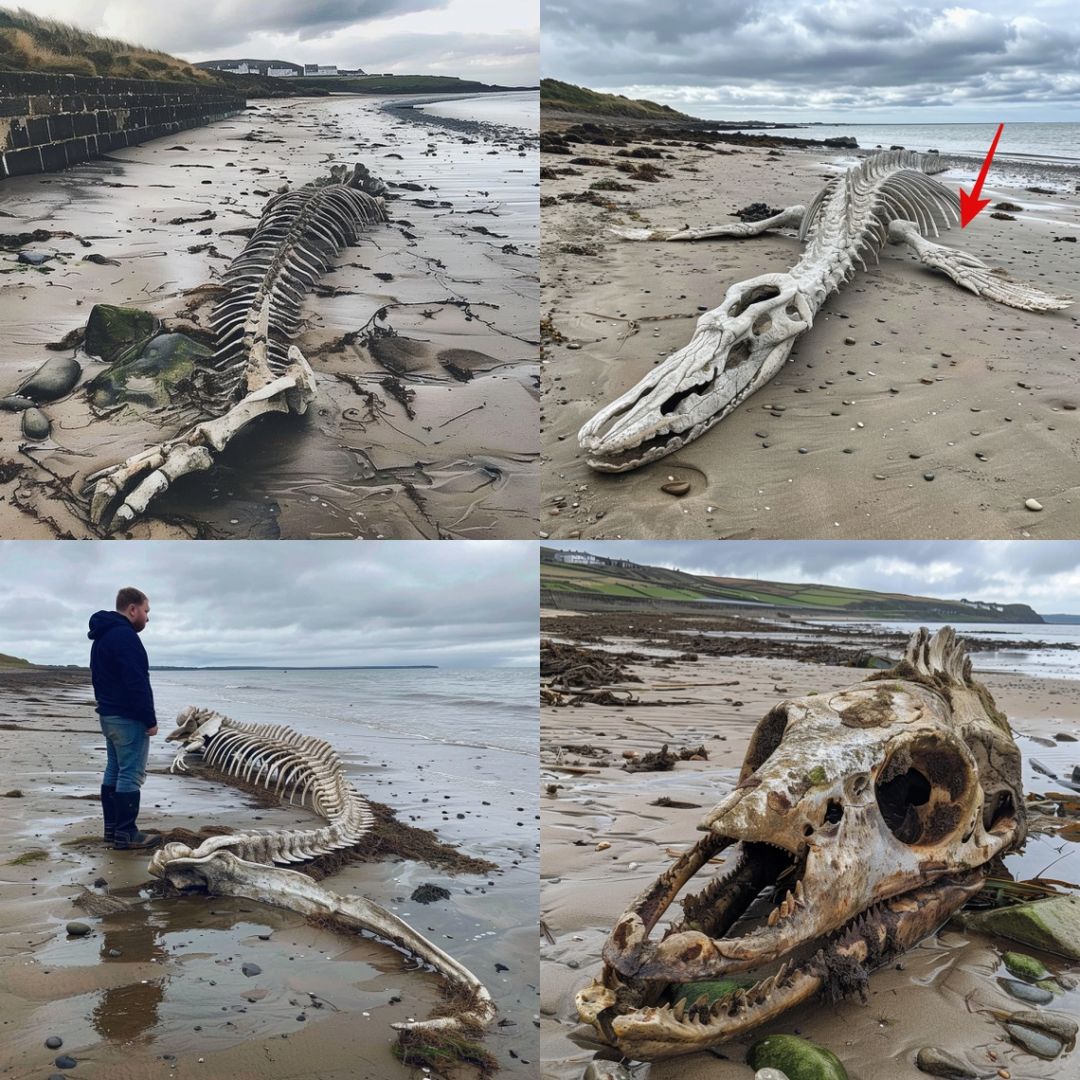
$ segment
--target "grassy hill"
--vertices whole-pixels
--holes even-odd
[[[322,96],[332,92],[362,94],[435,94],[496,92],[531,88],[523,87],[507,87],[454,77],[422,75],[397,75],[297,77],[282,78],[215,72],[215,76],[224,84],[251,98],[289,96]]]
[[[28,668],[32,666],[28,660],[0,653],[0,669],[13,668]]]
[[[38,17],[23,9],[0,8],[0,71],[28,71],[45,73],[122,78],[178,81],[214,85],[217,80],[185,61],[162,52],[99,36],[55,20]]]
[[[630,117],[648,120],[665,121],[691,121],[695,118],[666,106],[646,100],[634,100],[621,95],[603,93],[552,79],[542,79],[540,86],[540,98],[541,108],[615,117]]]
[[[1002,605],[1000,610],[986,610],[966,601],[803,583],[788,583],[698,575],[622,561],[599,566],[568,565],[554,562],[554,549],[541,548],[541,588],[556,593],[572,604],[575,593],[582,598],[594,597],[686,601],[731,601],[767,605],[794,612],[912,621],[1043,623],[1043,619],[1026,604]]]

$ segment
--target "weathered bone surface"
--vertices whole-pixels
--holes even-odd
[[[989,861],[1023,842],[1026,828],[1019,751],[988,690],[972,678],[970,661],[949,627],[931,637],[925,629],[913,636],[899,665],[844,690],[785,701],[765,716],[752,736],[737,785],[698,825],[705,834],[647,889],[619,919],[605,946],[603,974],[576,997],[579,1015],[627,1057],[650,1060],[706,1049],[755,1028],[818,993],[859,988],[872,970],[932,932],[981,888]],[[717,999],[674,1000],[673,986],[753,971],[756,984]],[[723,867],[699,893],[682,899],[683,913],[654,941],[653,932],[678,893],[711,859],[726,851]],[[795,961],[814,945],[821,945],[809,959]]]
[[[1073,299],[1008,281],[974,257],[923,239],[959,221],[958,196],[927,175],[944,168],[937,156],[895,150],[875,155],[828,182],[807,210],[794,206],[762,221],[682,230],[614,229],[625,239],[679,241],[753,236],[773,228],[798,225],[806,249],[789,272],[764,274],[730,286],[721,305],[701,315],[692,340],[583,425],[577,437],[591,467],[601,471],[622,473],[669,455],[700,436],[776,375],[786,361],[798,336],[810,329],[820,306],[889,241],[908,244],[921,260],[979,296],[1024,310],[1045,311],[1067,307]]]
[[[185,772],[187,754],[200,753],[204,762],[227,774],[311,809],[328,822],[316,829],[243,832],[210,837],[194,849],[182,843],[167,843],[153,854],[149,867],[151,875],[168,879],[175,887],[245,897],[376,934],[404,949],[435,969],[447,982],[453,998],[462,1004],[454,1015],[393,1025],[400,1030],[431,1031],[459,1028],[466,1031],[487,1026],[494,1019],[495,1007],[484,985],[462,965],[384,908],[359,896],[340,896],[319,886],[306,874],[273,865],[306,862],[320,855],[354,846],[372,829],[374,818],[366,800],[353,788],[329,742],[303,735],[284,726],[242,723],[210,710],[190,707],[179,714],[176,728],[166,739],[183,743],[170,768]]]
[[[315,395],[315,377],[300,349],[290,342],[301,330],[300,304],[306,291],[319,279],[341,247],[355,243],[363,227],[387,219],[381,195],[386,186],[358,163],[349,177],[345,166],[333,166],[328,177],[271,198],[247,245],[222,278],[230,293],[216,308],[211,321],[218,346],[213,356],[197,366],[192,380],[204,410],[216,418],[196,425],[183,436],[153,447],[88,477],[91,522],[108,532],[126,526],[146,511],[149,503],[180,476],[211,467],[213,459],[242,428],[258,417],[273,412],[303,413]]]

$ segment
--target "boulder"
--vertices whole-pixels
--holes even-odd
[[[160,334],[149,341],[138,357],[117,364],[95,377],[88,385],[91,401],[95,407],[102,408],[123,404],[157,408],[166,405],[171,401],[179,383],[191,376],[195,360],[212,355],[211,349],[182,334]]]
[[[18,390],[18,395],[39,402],[47,402],[56,400],[68,394],[78,381],[82,371],[81,365],[73,357],[56,356],[47,359]]]
[[[49,436],[51,427],[48,417],[39,409],[32,407],[24,411],[22,417],[22,431],[25,438],[35,441],[43,440]]]
[[[121,362],[137,357],[147,342],[160,328],[159,320],[148,312],[138,309],[98,304],[92,309],[87,325],[84,346],[88,353],[109,363]]]
[[[966,916],[965,925],[974,930],[1008,939],[1074,960],[1080,960],[1080,897],[1072,895],[1061,895]]]
[[[838,1058],[826,1049],[794,1035],[778,1034],[767,1036],[754,1044],[747,1055],[747,1064],[756,1071],[765,1068],[773,1068],[783,1073],[791,1080],[848,1080],[846,1070]]]

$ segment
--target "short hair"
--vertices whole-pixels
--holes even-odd
[[[121,612],[125,611],[131,604],[140,605],[145,604],[148,600],[147,596],[137,588],[131,587],[124,587],[119,590],[117,594],[115,607],[116,611]]]

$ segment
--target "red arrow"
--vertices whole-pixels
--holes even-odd
[[[962,228],[967,226],[977,215],[980,211],[990,203],[990,199],[983,199],[979,197],[1004,126],[1000,123],[971,194],[961,188],[959,193],[960,199],[960,223]]]

